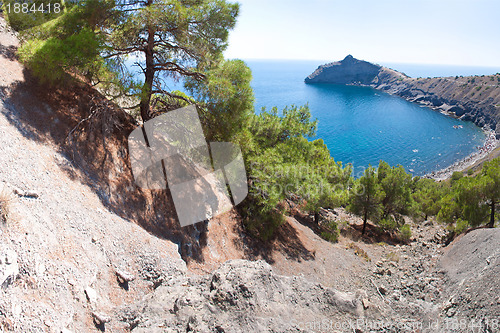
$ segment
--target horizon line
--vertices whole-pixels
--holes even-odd
[[[376,64],[387,64],[394,65],[392,64],[411,65],[419,65],[438,66],[461,67],[484,68],[498,68],[500,71],[500,64],[496,65],[481,65],[459,64],[431,63],[403,62],[405,61],[371,61],[354,57],[357,59],[369,62]],[[306,61],[315,62],[313,61],[322,62],[319,64],[329,63],[344,60],[342,59],[337,60],[315,59],[281,58],[253,58],[231,57],[226,58],[229,59],[239,59],[245,61]]]

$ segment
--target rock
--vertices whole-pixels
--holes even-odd
[[[488,318],[500,316],[500,307],[493,301],[497,300],[500,292],[498,280],[500,273],[500,252],[498,252],[498,244],[500,244],[500,229],[479,229],[471,231],[453,242],[438,263],[436,269],[444,273],[442,283],[447,287],[442,296],[444,300],[442,310],[443,315],[456,317],[458,313],[465,318]],[[492,263],[487,265],[487,258]]]
[[[15,251],[11,250],[4,246],[0,246],[0,286],[5,289],[16,279],[19,274],[19,267],[17,261],[17,254]]]
[[[96,325],[103,325],[111,321],[111,318],[108,316],[102,313],[96,312],[92,312],[92,314],[91,314]]]
[[[212,327],[220,327],[220,331],[227,330],[237,332],[292,331],[291,323],[321,320],[330,320],[335,314],[335,318],[352,318],[364,310],[363,302],[358,297],[364,293],[343,293],[316,283],[309,282],[301,277],[286,277],[275,274],[270,265],[263,261],[231,260],[222,265],[211,274],[204,276],[192,276],[167,284],[160,285],[152,294],[123,313],[137,313],[133,317],[138,318],[133,331],[137,333],[150,332],[160,325],[171,328],[180,327],[185,331],[187,323],[192,331],[213,331]]]
[[[381,284],[378,288],[379,291],[382,295],[386,295],[387,293],[387,289],[382,285]]]
[[[365,310],[369,308],[371,304],[368,299],[362,299],[362,303],[363,307]]]
[[[84,290],[88,301],[93,304],[95,304],[97,300],[97,293],[93,288],[89,287],[88,287]]]
[[[371,87],[409,100],[460,118],[461,120],[472,121],[479,127],[489,128],[495,132],[497,138],[500,138],[500,114],[498,106],[500,101],[498,85],[488,84],[488,88],[492,88],[489,93],[481,94],[465,94],[464,91],[470,91],[481,86],[474,82],[476,80],[485,82],[479,77],[468,81],[445,78],[412,79],[405,74],[379,65],[356,59],[349,54],[344,60],[319,66],[314,72],[305,79],[306,84],[327,83],[350,85],[362,85]],[[492,75],[489,79],[496,81],[496,77]],[[435,174],[434,177],[442,177]]]
[[[453,317],[456,313],[457,312],[456,308],[450,308],[446,311],[446,315],[449,317]]]
[[[119,282],[119,283],[124,284],[133,281],[135,278],[135,276],[129,273],[123,271],[117,270],[116,273],[117,278]]]
[[[24,191],[18,188],[14,188],[13,192],[20,197],[32,198],[36,199],[39,198],[39,194],[37,192],[28,190],[29,191]]]

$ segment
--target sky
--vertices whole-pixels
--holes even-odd
[[[373,62],[384,63],[441,64],[455,65],[500,67],[500,0],[351,0],[347,1],[333,0],[237,0],[240,4],[240,13],[236,27],[230,34],[228,48],[225,53],[226,58],[253,59],[289,59],[335,61],[343,59],[347,54],[351,54],[356,58]]]

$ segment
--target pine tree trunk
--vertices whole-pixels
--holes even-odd
[[[495,207],[496,203],[494,199],[491,204],[491,210],[490,221],[488,225],[489,228],[493,228],[494,227],[495,219]]]
[[[365,233],[367,221],[368,213],[366,210],[364,213],[364,220],[362,232],[362,235],[366,234]]]
[[[320,223],[319,222],[319,214],[320,213],[316,212],[314,214],[314,219],[316,224]]]
[[[155,31],[151,26],[148,30],[148,39],[147,44],[144,50],[145,56],[145,81],[143,86],[141,98],[140,103],[140,112],[143,122],[145,122],[151,118],[150,111],[150,105],[152,92],[153,88],[153,84],[155,72],[154,65],[154,53]],[[147,6],[152,5],[152,0],[148,0]]]

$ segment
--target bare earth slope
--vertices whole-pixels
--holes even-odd
[[[457,314],[464,316],[473,317],[478,321],[489,322],[489,326],[493,331],[494,319],[497,319],[496,329],[500,330],[500,297],[499,293],[500,275],[500,229],[488,230],[483,229],[469,233],[454,242],[453,246],[445,253],[438,266],[446,275],[447,293],[448,303],[446,303],[446,314],[451,316]],[[491,297],[478,297],[474,295],[491,295]]]

